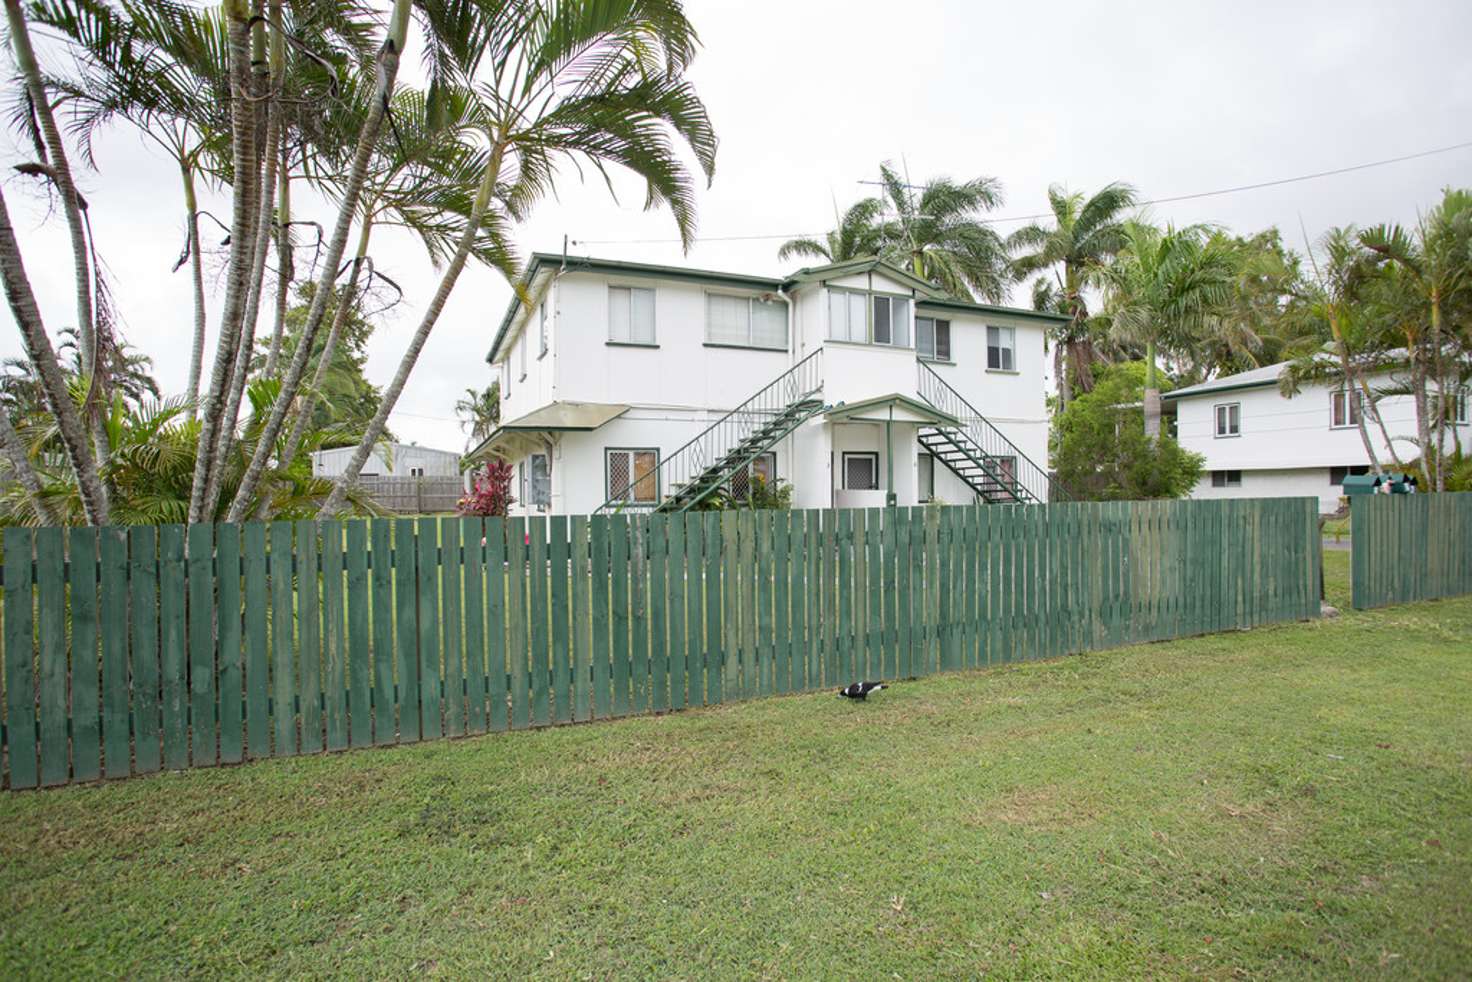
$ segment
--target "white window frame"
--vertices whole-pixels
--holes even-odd
[[[993,372],[1018,372],[1017,360],[1016,327],[990,324],[986,326],[986,370]],[[993,351],[998,352],[997,365],[993,365],[992,358]],[[996,332],[997,343],[993,345],[993,332]],[[1002,343],[1005,331],[1006,343]],[[1008,362],[1004,366],[1001,362]]]
[[[705,344],[723,347],[743,347],[769,351],[789,351],[791,342],[791,304],[782,300],[765,300],[760,296],[712,290],[706,290],[705,295]],[[711,339],[710,298],[714,296],[745,300],[747,308],[746,340],[742,342]],[[780,304],[784,310],[784,342],[779,346],[756,343],[753,333],[755,320],[755,310],[757,304]]]
[[[1213,408],[1213,429],[1214,437],[1218,439],[1237,438],[1241,436],[1241,402],[1236,402],[1215,404]],[[1227,410],[1225,429],[1223,426],[1222,410]],[[1232,423],[1233,410],[1235,410],[1236,420],[1235,430]]]
[[[638,286],[621,283],[610,283],[607,287],[607,302],[608,320],[607,343],[615,345],[651,347],[658,347],[658,296],[656,288],[648,286]],[[650,336],[647,340],[635,339],[633,318],[634,294],[641,291],[649,294],[651,315]],[[616,294],[626,294],[628,305],[629,338],[617,338],[613,336],[613,318],[612,313],[617,299]]]
[[[539,306],[539,342],[540,348],[538,357],[539,359],[547,354],[549,349],[549,339],[548,326],[549,322],[547,310],[547,301],[545,298]]]
[[[915,320],[915,348],[917,357],[923,360],[942,362],[952,362],[952,352],[951,323],[950,319],[916,315]],[[922,342],[921,322],[930,322],[931,340],[928,353]],[[941,325],[945,325],[945,353],[941,355],[939,342],[941,331]]]
[[[870,343],[881,346],[897,348],[913,348],[914,334],[914,301],[912,297],[889,293],[870,291],[869,309]],[[884,301],[888,307],[889,341],[880,341],[877,337],[877,306],[880,301]],[[894,305],[897,300],[906,303],[906,312],[903,319],[905,331],[904,343],[897,343],[896,338]]]
[[[827,295],[857,296],[863,298],[864,320],[863,330],[858,338],[853,337],[852,322],[849,316],[853,308],[848,298],[844,300],[846,336],[835,336],[832,314],[832,301],[826,298],[825,317],[827,321],[827,340],[845,343],[863,344],[906,349],[912,349],[914,345],[915,297],[902,294],[845,287],[827,287]],[[890,341],[876,341],[875,318],[875,305],[880,298],[888,302],[890,314]],[[895,343],[893,307],[896,300],[906,303],[903,344]]]
[[[1352,429],[1358,427],[1363,403],[1362,393],[1357,389],[1352,390],[1342,388],[1330,391],[1330,429]],[[1346,409],[1346,422],[1340,423],[1335,421],[1342,404]]]
[[[551,507],[552,482],[551,459],[549,454],[533,452],[527,455],[524,474],[523,503],[527,508],[545,512]],[[535,462],[538,457],[543,459],[546,478],[544,500],[539,500]]]

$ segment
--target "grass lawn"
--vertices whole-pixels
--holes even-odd
[[[1244,632],[910,682],[856,705],[825,694],[782,698],[674,715],[183,773],[100,786],[0,795],[0,967],[5,975],[343,974],[585,978],[804,977],[954,978],[1119,975],[1462,976],[1472,963],[1472,598]],[[1347,553],[1329,554],[1330,600],[1347,609]]]

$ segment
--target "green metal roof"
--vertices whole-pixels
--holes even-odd
[[[952,427],[960,427],[960,421],[955,417],[928,404],[899,393],[893,393],[856,402],[839,403],[827,411],[824,417],[835,422],[863,418],[873,421],[876,411],[892,410],[898,408],[919,417],[925,424]]]
[[[1071,320],[1070,316],[1056,313],[978,303],[947,298],[917,300],[916,304],[917,308],[938,308],[946,310],[960,310],[985,314],[1003,315],[1016,318],[1041,320],[1053,323],[1065,323]]]
[[[944,296],[932,283],[876,257],[862,257],[853,260],[813,267],[806,267],[795,272],[786,279],[785,284],[803,283],[827,280],[860,273],[878,271],[923,293],[928,297],[939,297]]]

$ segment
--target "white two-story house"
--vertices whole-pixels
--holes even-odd
[[[536,253],[495,334],[488,359],[500,376],[502,424],[470,457],[501,457],[518,468],[515,514],[674,510],[696,506],[714,494],[744,499],[756,477],[792,485],[794,508],[911,505],[927,501],[1048,501],[1051,493],[1045,462],[1048,424],[1044,392],[1044,331],[1056,315],[950,300],[918,277],[874,259],[804,269],[780,278]]]
[[[1305,384],[1290,398],[1279,391],[1279,379],[1285,364],[1275,364],[1168,392],[1161,397],[1167,413],[1175,412],[1178,442],[1186,449],[1205,455],[1205,469],[1192,498],[1316,496],[1323,514],[1337,511],[1344,477],[1369,472],[1369,459],[1358,427],[1361,402],[1343,389],[1322,384]],[[1370,439],[1382,468],[1394,469],[1387,434],[1401,460],[1417,459],[1415,407],[1411,396],[1381,396],[1377,402],[1386,433],[1368,419]],[[1447,440],[1449,450],[1458,439],[1464,448],[1469,438],[1467,391],[1463,390],[1455,397]],[[1371,388],[1382,388],[1391,381],[1389,374],[1372,379]]]

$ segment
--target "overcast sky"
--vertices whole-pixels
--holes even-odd
[[[866,193],[882,159],[905,164],[913,181],[936,175],[998,177],[1006,189],[999,219],[1043,211],[1050,182],[1089,192],[1112,180],[1129,180],[1148,198],[1175,196],[1329,170],[1472,141],[1472,3],[1462,0],[1386,3],[1381,0],[983,4],[970,1],[904,3],[686,0],[704,47],[691,72],[721,140],[714,183],[699,196],[700,244],[682,257],[668,212],[643,213],[640,187],[625,181],[615,202],[597,177],[584,186],[573,169],[562,175],[557,191],[515,235],[520,250],[559,251],[566,235],[577,254],[766,274],[783,271],[775,250],[787,235],[822,233],[840,208]],[[183,242],[182,194],[172,164],[124,127],[99,142],[99,171],[80,178],[128,340],[152,356],[165,390],[182,391],[188,368],[192,307],[187,269],[169,273]],[[1217,221],[1245,234],[1276,224],[1295,248],[1334,224],[1412,221],[1448,184],[1472,185],[1472,147],[1415,160],[1307,182],[1152,207],[1158,221]],[[511,290],[494,273],[467,269],[425,350],[390,425],[400,438],[454,450],[464,444],[451,407],[462,390],[491,381],[483,358]],[[7,175],[4,189],[47,324],[53,333],[72,319],[72,270],[63,221],[27,179]],[[434,282],[434,271],[411,241],[379,233],[375,263],[405,288],[407,300],[384,317],[371,343],[368,376],[380,385],[391,375]],[[210,349],[223,286],[218,251],[210,270]],[[20,342],[5,308],[0,356],[20,355]],[[6,135],[7,165],[30,158],[23,145]],[[296,209],[328,224],[326,203],[308,201]],[[204,206],[228,220],[227,198],[214,194]],[[416,48],[406,64],[406,81],[419,77]]]

